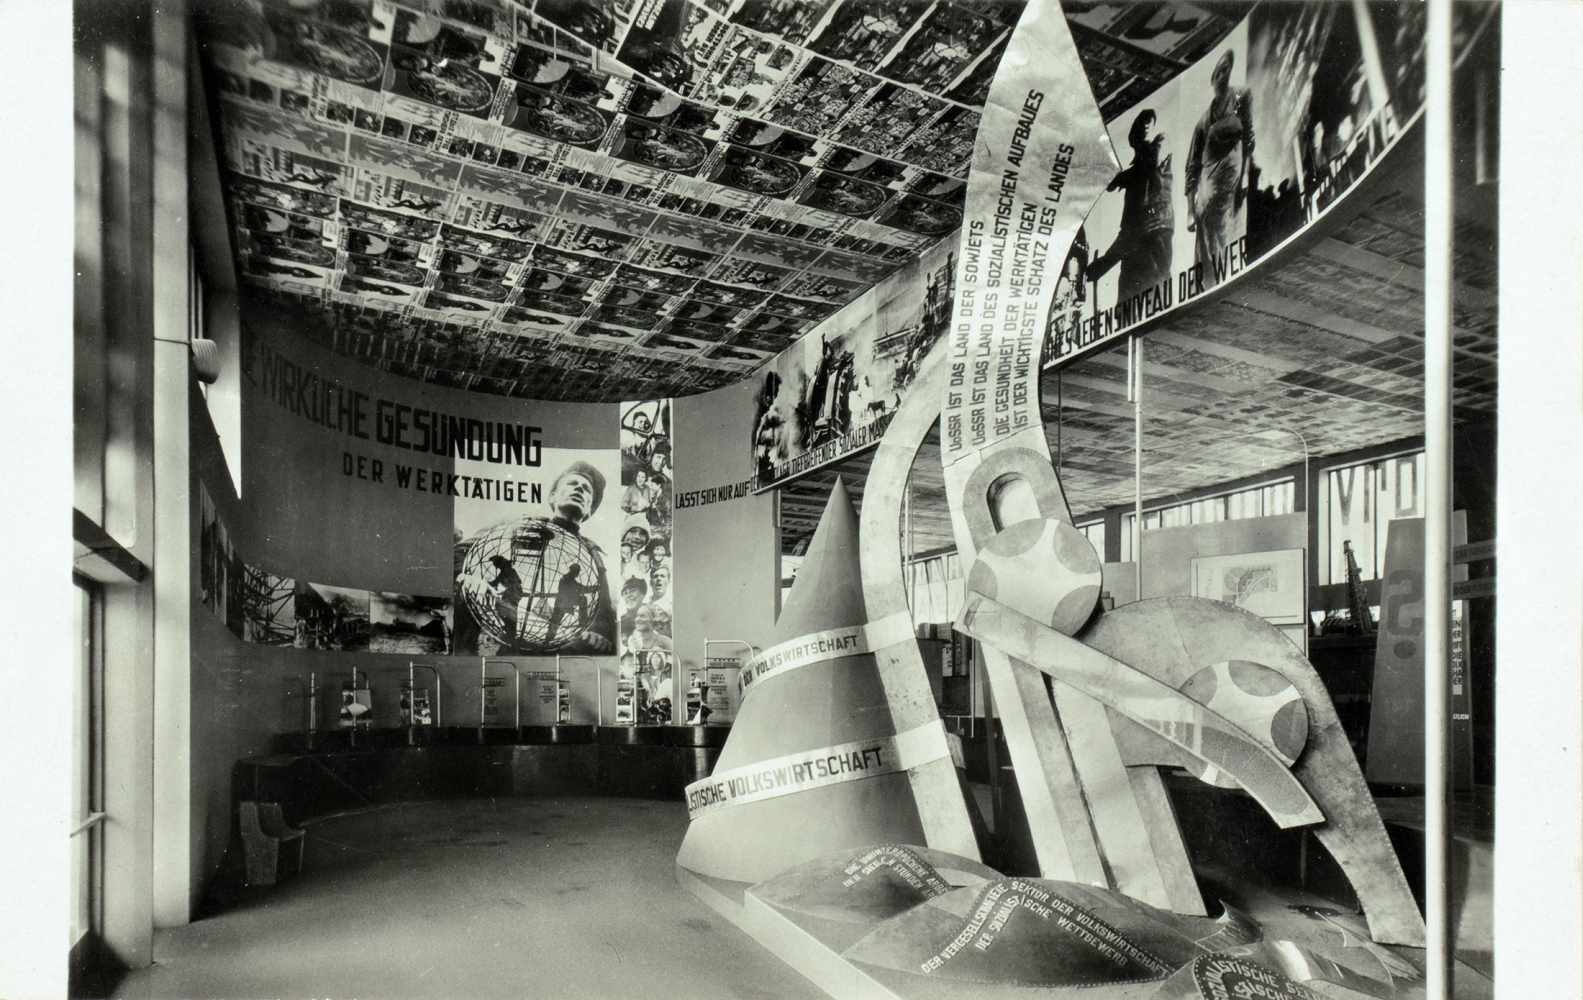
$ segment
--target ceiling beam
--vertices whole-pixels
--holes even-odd
[[[1400,331],[1390,330],[1337,315],[1317,306],[1268,291],[1252,289],[1244,291],[1233,290],[1225,300],[1247,309],[1295,322],[1372,345],[1398,339]]]

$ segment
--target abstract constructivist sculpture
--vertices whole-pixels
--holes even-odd
[[[1206,780],[1245,789],[1281,828],[1314,826],[1356,890],[1376,941],[1421,945],[1422,921],[1322,684],[1301,655],[1265,622],[1215,602],[1187,598],[1141,603],[1089,626],[1098,595],[1098,558],[1075,528],[1044,436],[1040,383],[1043,322],[1053,299],[1055,266],[1116,162],[1097,108],[1081,88],[1051,89],[1041,64],[1078,65],[1077,54],[1057,6],[1028,5],[991,86],[975,147],[956,282],[957,309],[946,347],[947,378],[941,390],[941,455],[957,550],[967,569],[967,601],[957,627],[979,641],[1044,876],[1116,889],[1147,903],[1185,913],[1205,912],[1155,763],[1180,764]]]
[[[956,281],[956,324],[928,356],[878,450],[866,495],[859,572],[850,504],[838,482],[777,629],[777,643],[743,669],[744,705],[714,774],[687,789],[692,822],[677,861],[687,883],[824,988],[836,996],[1021,996],[1026,989],[1115,987],[1128,997],[1251,996],[1312,998],[1317,983],[1330,995],[1395,996],[1418,977],[1414,966],[1374,943],[1422,945],[1423,923],[1325,688],[1300,651],[1264,621],[1232,606],[1184,596],[1141,601],[1095,615],[1102,582],[1099,556],[1075,528],[1044,438],[1038,381],[1042,325],[1052,298],[1046,275],[1116,163],[1089,93],[1044,89],[1032,63],[1080,64],[1057,6],[1029,4],[1007,46],[979,130]],[[969,813],[923,676],[902,586],[897,530],[902,483],[937,412],[951,525],[966,572],[966,602],[955,627],[978,640],[1042,877],[1006,879],[979,864]],[[1159,771],[1179,767],[1212,786],[1243,789],[1281,828],[1312,827],[1354,886],[1368,926],[1309,907],[1264,909],[1255,920],[1226,906],[1210,918]]]

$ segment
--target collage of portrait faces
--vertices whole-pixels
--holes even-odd
[[[670,400],[646,400],[620,404],[620,426],[622,535],[620,539],[618,717],[617,722],[664,723],[673,721],[673,712],[680,710],[675,697],[671,540],[673,499],[671,409]]]

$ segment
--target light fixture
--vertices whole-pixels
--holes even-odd
[[[222,368],[221,356],[217,342],[211,339],[194,337],[189,342],[193,363],[193,369],[198,379],[205,384],[214,384],[219,378]]]

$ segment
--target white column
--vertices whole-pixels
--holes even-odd
[[[153,563],[153,478],[151,275],[150,102],[153,74],[146,39],[127,16],[102,27],[110,41],[103,45],[104,286],[109,414],[105,452],[106,531],[146,565]],[[136,969],[152,962],[153,696],[154,588],[146,582],[107,587],[104,594],[104,851],[103,938],[121,962]]]
[[[1428,8],[1425,197],[1424,355],[1425,359],[1424,733],[1425,831],[1424,866],[1426,923],[1426,997],[1431,1000],[1451,996],[1449,885],[1450,802],[1448,780],[1449,724],[1451,445],[1451,298],[1453,222],[1451,63],[1451,0],[1430,0]]]
[[[1141,600],[1144,596],[1142,584],[1142,557],[1141,540],[1143,528],[1141,475],[1143,422],[1141,393],[1143,381],[1143,359],[1144,355],[1142,337],[1135,334],[1128,339],[1128,399],[1133,403],[1134,431],[1134,518],[1131,542],[1135,579],[1135,599]]]
[[[191,823],[192,773],[190,595],[192,573],[189,446],[190,316],[187,71],[188,25],[181,1],[166,0],[154,11],[151,23],[154,68],[151,106],[153,137],[152,188],[154,204],[152,242],[154,369],[154,734],[153,920],[156,928],[188,924],[201,880],[194,878]]]

